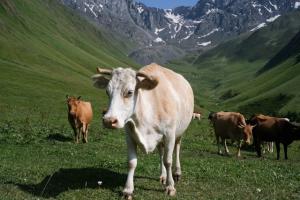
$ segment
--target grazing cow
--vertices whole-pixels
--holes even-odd
[[[258,157],[261,157],[261,144],[263,141],[270,142],[275,142],[277,154],[277,159],[281,158],[280,157],[280,143],[284,144],[284,149],[285,159],[287,159],[287,146],[293,142],[294,140],[298,140],[300,139],[300,135],[299,128],[298,126],[290,122],[285,118],[279,118],[267,116],[261,114],[253,116],[250,120],[250,123],[256,125],[256,126],[253,130],[253,136],[255,147]]]
[[[128,152],[128,162],[129,170],[126,184],[123,193],[125,198],[131,199],[134,189],[133,177],[135,169],[137,165],[137,145],[144,153],[149,153],[154,151],[157,146],[161,160],[160,164],[161,172],[160,181],[166,184],[166,191],[168,195],[173,196],[176,194],[172,172],[173,151],[175,150],[176,156],[176,170],[174,176],[175,180],[179,180],[181,173],[179,154],[182,135],[187,128],[192,119],[194,104],[194,98],[192,89],[190,85],[182,75],[153,63],[142,68],[137,72],[131,69],[116,68],[112,71],[98,68],[98,74],[93,76],[94,86],[99,88],[107,86],[106,89],[110,101],[108,110],[103,119],[104,125],[109,128],[121,128],[125,127]],[[112,76],[108,79],[108,75]]]
[[[66,99],[67,97],[68,111],[68,119],[71,126],[74,132],[75,138],[75,142],[78,143],[80,138],[81,133],[82,135],[82,140],[85,144],[86,143],[88,142],[87,138],[89,125],[92,119],[93,115],[92,110],[91,103],[80,100],[80,95],[78,98],[74,97],[69,97],[67,94]]]
[[[244,116],[242,114],[234,112],[219,112],[215,113],[211,113],[209,116],[209,120],[210,119],[213,125],[217,142],[218,150],[218,154],[222,154],[219,141],[221,137],[221,139],[224,146],[225,152],[228,155],[229,151],[226,144],[226,139],[231,139],[231,141],[237,141],[238,143],[237,156],[240,157],[240,149],[242,145],[242,140],[248,144],[250,144],[250,142],[252,134],[252,130],[253,126],[246,124]]]
[[[201,113],[195,112],[194,111],[192,118],[194,119],[198,119],[200,122],[201,118]]]

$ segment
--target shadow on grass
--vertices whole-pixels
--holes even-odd
[[[112,191],[117,192],[119,186],[124,186],[126,179],[127,175],[111,171],[107,169],[99,168],[81,168],[79,169],[61,169],[51,175],[46,176],[40,183],[36,184],[29,184],[7,183],[16,185],[22,190],[26,192],[30,193],[36,196],[48,198],[53,198],[57,197],[61,193],[70,190],[89,188],[93,189],[100,188],[110,189]],[[102,181],[101,187],[98,185],[98,181]]]
[[[47,139],[53,141],[53,140],[62,142],[66,142],[73,141],[73,138],[64,136],[65,135],[57,134],[51,134],[47,136]]]

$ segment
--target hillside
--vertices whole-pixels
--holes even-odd
[[[30,109],[41,109],[43,112],[52,111],[54,116],[65,109],[65,98],[66,94],[73,95],[82,95],[83,99],[99,99],[107,96],[92,87],[92,83],[90,77],[95,71],[96,66],[112,67],[119,66],[137,66],[126,56],[126,52],[130,43],[125,43],[118,40],[104,31],[97,28],[84,19],[73,13],[56,1],[48,0],[46,1],[42,0],[28,1],[18,0],[12,1],[6,0],[0,2],[0,66],[1,70],[0,77],[0,102],[1,118],[6,118],[6,114],[19,111],[26,112],[30,112]]]
[[[298,85],[300,84],[299,63],[299,54],[297,50],[300,43],[296,41],[300,25],[300,11],[294,11],[277,19],[277,20],[258,30],[252,33],[246,33],[232,40],[223,43],[215,48],[203,53],[199,56],[191,55],[185,59],[180,61],[173,61],[169,66],[175,65],[175,69],[181,66],[186,66],[186,73],[190,78],[194,86],[197,96],[206,95],[210,100],[201,98],[207,102],[198,102],[200,105],[205,104],[206,109],[216,109],[215,106],[220,107],[217,109],[230,110],[238,110],[250,115],[256,112],[260,112],[285,115],[289,112],[300,112],[299,100],[300,100]],[[266,66],[275,59],[278,60],[278,56],[285,59],[276,62],[277,67],[272,67],[266,72],[258,76],[258,73]],[[284,57],[280,55],[288,49],[294,53],[287,53]]]

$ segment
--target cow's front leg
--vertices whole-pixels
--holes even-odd
[[[182,172],[181,171],[180,156],[180,151],[181,141],[181,137],[177,139],[175,145],[176,161],[176,168],[174,176],[175,181],[178,182],[180,180]]]
[[[130,136],[130,135],[127,134],[126,138],[128,151],[128,171],[127,180],[124,188],[123,193],[124,198],[129,200],[132,199],[132,195],[134,190],[134,175],[135,169],[137,165],[137,146]]]
[[[239,141],[237,149],[237,157],[239,158],[241,155],[240,151],[242,146],[242,142],[244,141]]]
[[[218,150],[218,154],[221,155],[222,155],[222,152],[220,146],[220,137],[216,135],[216,139]]]
[[[166,168],[167,172],[166,190],[166,193],[171,196],[175,196],[176,192],[176,190],[174,186],[174,181],[172,175],[172,160],[173,162],[172,156],[174,150],[175,140],[175,135],[170,135],[165,138],[165,145],[164,160],[164,164]]]
[[[164,145],[165,144],[161,143],[158,145],[158,149],[160,158],[160,173],[161,171],[160,179],[160,183],[165,185],[166,183],[166,178],[167,174],[166,173],[166,169],[164,165],[164,159],[163,161],[164,153]]]

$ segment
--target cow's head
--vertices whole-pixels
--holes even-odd
[[[76,114],[78,105],[80,104],[80,100],[81,96],[77,97],[78,98],[71,96],[70,98],[67,94],[66,96],[67,102],[69,114],[74,115]]]
[[[137,93],[139,89],[148,90],[154,89],[158,85],[158,80],[154,77],[142,72],[137,72],[131,69],[127,68],[119,68],[112,70],[103,69],[97,68],[98,74],[94,75],[92,78],[94,82],[94,86],[98,88],[106,88],[106,92],[109,98],[109,107],[107,111],[103,117],[103,122],[105,127],[110,128],[123,128],[127,120],[131,117],[134,112],[135,107],[137,98]]]
[[[252,136],[252,131],[255,126],[255,125],[253,126],[249,124],[243,125],[245,124],[239,124],[238,126],[241,130],[243,134],[243,140],[244,140],[246,144],[250,145]]]

